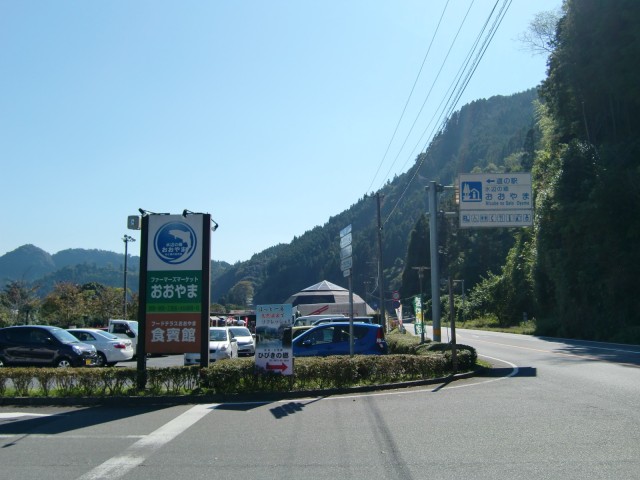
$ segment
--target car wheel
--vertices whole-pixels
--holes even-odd
[[[70,360],[64,357],[62,358],[60,358],[56,363],[56,367],[61,368],[68,368],[72,366]]]
[[[103,367],[107,365],[107,361],[106,357],[103,352],[98,352],[97,355],[96,362],[96,366],[101,367]]]

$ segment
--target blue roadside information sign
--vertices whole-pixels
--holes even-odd
[[[533,225],[533,205],[531,173],[525,172],[523,173],[480,174],[462,174],[459,177],[460,228],[493,227],[520,227]]]

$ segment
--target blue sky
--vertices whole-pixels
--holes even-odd
[[[212,259],[235,263],[278,243],[285,243],[330,219],[408,168],[441,122],[438,109],[493,7],[504,0],[296,1],[292,0],[250,1],[50,1],[3,0],[0,4],[0,190],[0,255],[31,243],[52,254],[70,247],[124,252],[123,234],[139,239],[139,232],[126,230],[126,219],[142,208],[156,212],[181,213],[183,209],[210,213],[220,227],[212,236]],[[561,0],[514,0],[456,107],[477,99],[510,94],[534,87],[545,77],[546,57],[532,55],[517,39],[537,12],[560,8]],[[415,87],[393,142],[392,137],[415,82]],[[128,250],[137,254],[139,242]]]

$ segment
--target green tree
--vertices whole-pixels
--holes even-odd
[[[123,289],[119,288],[107,287],[98,283],[90,283],[82,286],[81,290],[85,305],[84,318],[88,321],[90,325],[106,325],[109,318],[121,318],[123,314]]]
[[[640,241],[640,197],[637,192],[640,178],[640,70],[636,66],[640,51],[640,3],[633,0],[566,0],[564,14],[558,25],[553,51],[549,61],[549,74],[540,89],[548,116],[542,128],[546,138],[533,166],[536,183],[536,236],[534,246],[536,294],[543,315],[555,318],[556,333],[567,336],[640,342],[640,301],[635,291],[640,272],[640,255],[636,246]]]
[[[425,298],[430,296],[431,288],[429,268],[431,263],[430,256],[429,223],[426,215],[422,214],[419,218],[415,226],[410,235],[405,264],[405,267],[402,274],[402,281],[400,289],[403,298],[413,297],[421,294],[421,287],[420,283],[422,283],[422,293]],[[422,267],[422,282],[420,282],[419,272]]]
[[[43,319],[49,324],[66,328],[71,325],[84,325],[85,316],[87,315],[86,300],[79,285],[65,282],[60,282],[55,285],[53,290],[43,301],[41,310]]]
[[[254,290],[253,285],[250,281],[244,280],[239,282],[231,289],[229,293],[229,297],[231,302],[237,305],[245,306],[249,305],[253,303]]]
[[[29,286],[26,282],[20,281],[14,281],[8,283],[4,288],[0,296],[0,301],[4,309],[3,320],[4,324],[29,323],[37,313],[40,301],[37,295],[38,286]]]

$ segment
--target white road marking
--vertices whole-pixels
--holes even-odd
[[[111,439],[136,439],[143,438],[145,435],[78,435],[44,434],[28,434],[29,439],[53,439],[60,440],[61,438],[65,439],[78,439],[82,440],[86,439],[90,440]],[[0,434],[0,439],[9,439],[25,435],[23,434]]]
[[[15,412],[0,412],[0,420],[7,419],[11,420],[26,417],[44,417],[56,415],[57,414],[41,414],[35,413]]]
[[[152,454],[157,450],[171,441],[205,416],[215,408],[216,404],[204,404],[194,406],[182,414],[136,442],[122,454],[111,458],[80,477],[78,480],[112,480],[125,476],[130,471],[141,464]]]

